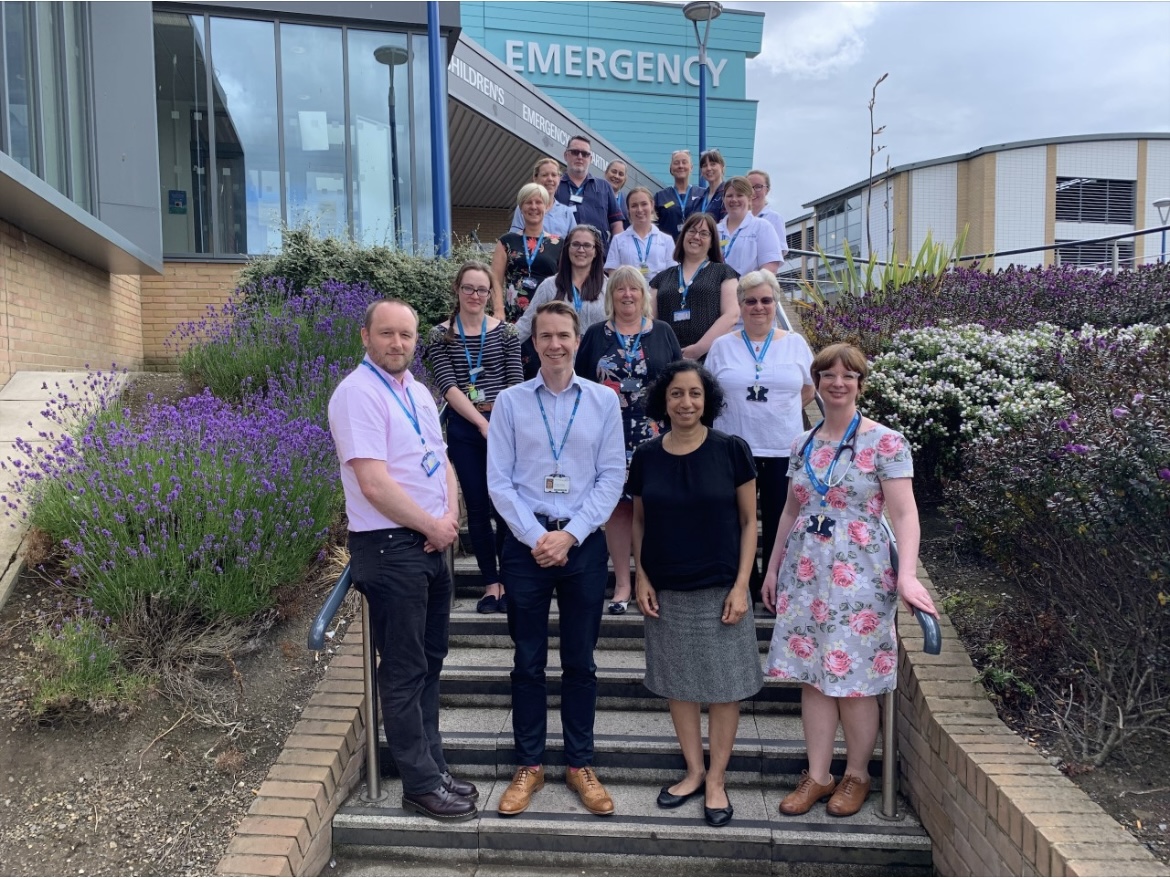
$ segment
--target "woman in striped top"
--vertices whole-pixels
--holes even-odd
[[[463,263],[454,281],[455,308],[449,320],[433,328],[427,346],[427,360],[440,394],[451,407],[447,429],[448,457],[454,466],[466,505],[469,535],[486,591],[476,606],[480,613],[505,612],[504,586],[499,581],[499,554],[507,527],[492,507],[487,486],[486,465],[488,422],[498,392],[522,380],[519,339],[514,325],[487,315],[486,308],[493,289],[490,268],[476,260]],[[492,517],[497,525],[493,534]]]

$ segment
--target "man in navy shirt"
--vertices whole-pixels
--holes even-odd
[[[689,150],[676,150],[671,154],[670,172],[675,184],[656,193],[654,204],[658,228],[676,240],[687,213],[689,204],[693,200],[702,198],[703,192],[701,188],[689,184],[692,168]]]
[[[607,247],[610,237],[624,230],[622,213],[610,184],[606,181],[592,176],[588,171],[592,157],[591,142],[582,135],[574,135],[569,141],[564,154],[567,170],[556,189],[555,201],[575,209],[576,224],[590,224],[601,231]]]

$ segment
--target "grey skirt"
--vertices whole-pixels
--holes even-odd
[[[644,626],[646,665],[645,686],[656,695],[674,700],[707,703],[729,703],[751,698],[762,687],[762,669],[753,613],[749,611],[736,625],[728,626],[721,622],[723,603],[729,590],[725,588],[708,588],[692,591],[661,590],[657,592],[660,618],[645,617]]]

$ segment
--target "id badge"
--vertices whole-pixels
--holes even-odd
[[[645,277],[649,277],[650,271],[648,265],[644,264],[639,267],[641,274]]]
[[[672,200],[668,202],[663,205],[663,209],[668,209],[674,206],[676,202]]]
[[[477,388],[473,385],[468,385],[467,394],[469,400],[474,403],[479,401],[481,396]]]
[[[622,393],[631,394],[639,392],[642,387],[642,383],[639,379],[633,378],[627,378],[620,381],[619,388]]]
[[[568,476],[554,474],[546,476],[544,489],[546,493],[565,494],[569,493],[570,489],[570,481]]]
[[[570,202],[574,204],[582,204],[584,200],[582,195],[574,194],[570,196]]]
[[[689,309],[682,309],[674,311],[673,316],[673,320],[676,322],[686,321],[691,319],[691,310]]]
[[[721,249],[726,249],[729,243],[730,243],[730,239],[721,239],[720,243]]]
[[[440,462],[435,452],[431,450],[427,450],[423,456],[421,462],[421,466],[427,477],[433,476],[440,466]]]
[[[536,290],[538,285],[537,281],[533,278],[529,277],[524,277],[521,282],[521,287],[526,291],[531,292]]]

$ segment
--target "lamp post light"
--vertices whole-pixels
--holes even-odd
[[[374,50],[374,56],[376,61],[387,66],[389,71],[388,116],[391,158],[392,198],[392,220],[394,233],[393,237],[397,248],[401,249],[403,245],[401,230],[402,226],[400,215],[402,208],[400,191],[396,107],[395,67],[407,64],[409,60],[409,54],[406,48],[392,45],[383,45]]]
[[[1170,197],[1163,197],[1153,201],[1153,206],[1157,209],[1161,223],[1164,227],[1170,224]],[[1165,263],[1167,252],[1167,230],[1163,228],[1161,235],[1160,263]]]
[[[685,18],[692,22],[698,43],[699,79],[699,157],[706,151],[706,87],[707,45],[711,23],[722,13],[722,4],[713,0],[693,0],[684,6],[683,11]],[[706,23],[700,36],[699,22]]]

